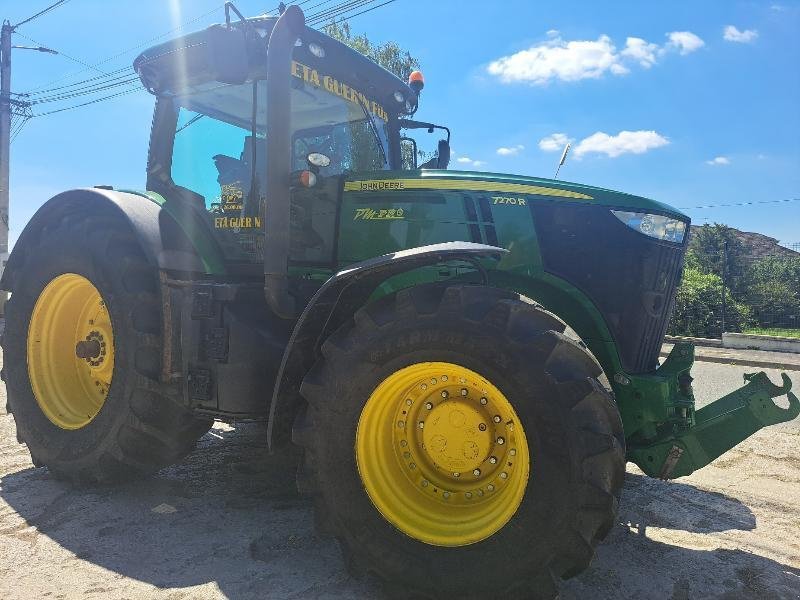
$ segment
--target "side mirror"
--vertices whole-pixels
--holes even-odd
[[[450,157],[451,151],[449,143],[447,140],[440,140],[438,143],[438,152],[437,169],[447,169],[450,161]]]

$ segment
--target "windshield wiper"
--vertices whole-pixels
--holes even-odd
[[[376,125],[368,109],[366,104],[359,95],[359,105],[362,109],[367,120],[374,135],[383,158],[384,165],[388,165],[388,158],[384,148]]]

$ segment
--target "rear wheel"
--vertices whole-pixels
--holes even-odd
[[[565,325],[553,315],[505,291],[477,286],[420,286],[382,300],[357,312],[354,322],[342,328],[323,345],[323,358],[305,378],[301,391],[310,403],[305,426],[295,438],[306,447],[306,462],[300,480],[317,498],[318,521],[337,537],[353,572],[371,571],[401,596],[522,597],[550,598],[557,594],[556,578],[573,576],[587,567],[595,547],[613,525],[624,473],[624,441],[619,414],[610,396],[597,379],[601,371],[595,360],[581,347],[562,335]]]
[[[35,464],[48,466],[56,475],[80,481],[105,481],[152,472],[178,460],[192,449],[196,441],[210,426],[211,421],[197,418],[179,403],[178,387],[160,383],[162,351],[161,318],[157,272],[148,265],[134,237],[118,218],[90,215],[71,215],[44,229],[37,244],[15,250],[24,254],[6,310],[7,322],[3,338],[4,368],[9,410],[14,415],[19,440],[27,444]]]

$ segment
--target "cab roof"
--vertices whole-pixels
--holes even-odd
[[[226,83],[237,83],[265,77],[266,68],[267,42],[278,17],[260,16],[226,25],[217,24],[152,47],[142,52],[133,62],[133,67],[146,89],[156,95],[175,95],[200,83],[215,81]],[[305,32],[294,49],[293,59],[318,69],[369,93],[388,108],[397,108],[401,112],[405,112],[394,97],[396,90],[415,105],[418,97],[405,82],[367,57],[342,43],[306,25]],[[321,46],[326,54],[320,58],[309,52],[308,46],[313,42]],[[242,35],[246,38],[246,52],[242,53],[240,48]]]

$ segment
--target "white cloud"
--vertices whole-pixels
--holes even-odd
[[[486,164],[484,161],[474,160],[470,158],[465,156],[461,156],[456,159],[456,162],[469,166],[476,167],[480,167]]]
[[[548,152],[561,151],[566,144],[573,140],[564,133],[554,133],[541,139],[538,144],[540,149]]]
[[[730,164],[730,160],[724,156],[718,156],[710,160],[706,161],[706,164],[714,166],[725,165]]]
[[[656,63],[659,46],[656,44],[647,42],[643,39],[635,37],[628,37],[626,41],[626,48],[620,53],[623,57],[627,57],[637,62],[644,68],[649,68]]]
[[[598,78],[608,72],[619,75],[628,71],[619,61],[619,57],[613,44],[608,36],[602,34],[596,41],[582,40],[568,42],[556,37],[541,44],[508,56],[502,57],[490,63],[487,72],[498,77],[505,83],[522,82],[541,85],[555,79],[566,81],[576,81],[588,78]]]
[[[738,30],[734,25],[727,25],[723,31],[723,38],[727,41],[741,43],[749,43],[755,40],[758,36],[758,31],[749,29],[742,31]]]
[[[693,33],[688,31],[677,31],[666,34],[669,40],[669,41],[665,47],[677,49],[681,55],[686,55],[697,50],[705,45],[705,42],[699,37]]]
[[[622,131],[613,137],[605,132],[597,132],[579,142],[574,151],[575,156],[579,158],[590,153],[605,154],[610,157],[616,157],[626,153],[643,154],[649,150],[669,144],[669,140],[655,131],[641,130],[637,131]]]
[[[648,69],[655,64],[659,58],[671,51],[676,51],[683,55],[691,53],[704,45],[703,40],[690,31],[666,33],[669,40],[663,47],[637,37],[627,37],[625,49],[618,50],[608,35],[602,34],[595,40],[563,40],[557,30],[551,30],[547,32],[548,39],[539,44],[493,61],[487,67],[488,73],[497,77],[504,83],[526,83],[534,85],[544,85],[554,80],[571,82],[587,79],[597,79],[608,74],[623,75],[630,72],[630,66],[635,64]]]
[[[525,149],[524,145],[518,144],[519,145],[508,147],[501,147],[497,148],[496,153],[502,156],[513,156],[518,154]]]

